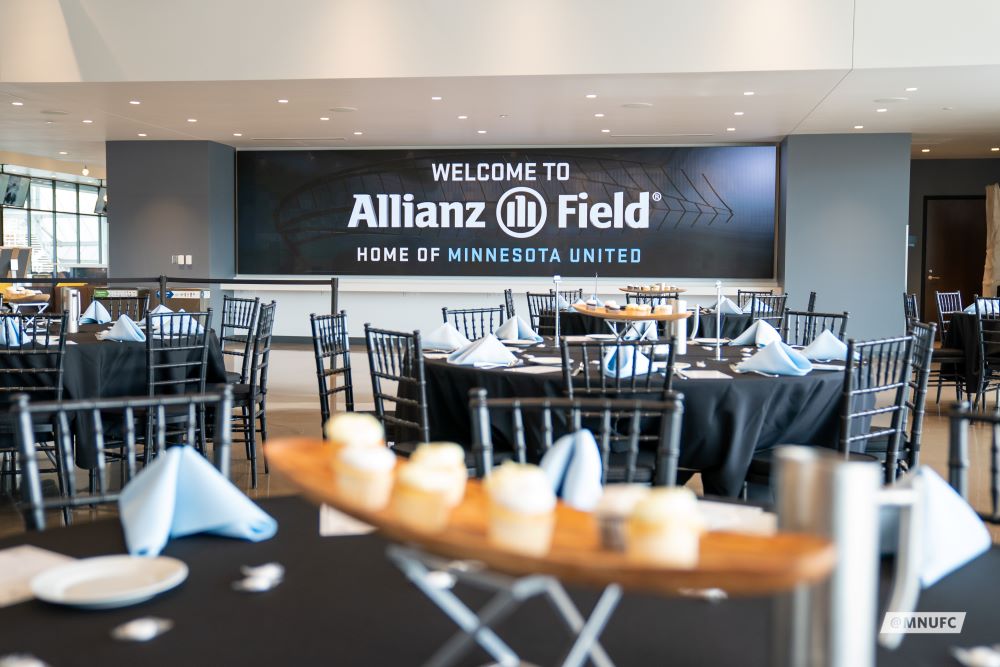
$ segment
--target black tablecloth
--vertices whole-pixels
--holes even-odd
[[[591,316],[575,311],[562,311],[560,315],[560,335],[608,334],[610,330],[603,319]],[[539,328],[544,331],[555,327],[554,315],[543,311],[539,316]]]
[[[56,667],[84,665],[142,665],[149,667],[184,665],[419,665],[453,633],[455,627],[385,559],[385,541],[375,535],[319,538],[317,510],[296,497],[263,501],[261,505],[280,522],[276,538],[259,544],[200,535],[170,542],[164,553],[187,562],[191,575],[180,587],[146,603],[118,610],[81,611],[30,601],[0,610],[0,653],[29,652]],[[600,641],[617,665],[735,665],[761,667],[768,664],[769,598],[733,599],[714,604],[692,599],[673,599],[626,593]],[[878,665],[885,667],[924,665],[954,665],[948,647],[992,644],[997,641],[996,599],[1000,599],[1000,550],[995,549],[920,594],[920,611],[968,611],[962,635],[910,635],[897,652],[878,651]],[[567,647],[567,637],[549,602],[535,598],[498,626],[498,634],[532,664],[555,664]],[[78,558],[125,551],[119,522],[110,520],[0,540],[0,549],[28,543]],[[285,580],[277,589],[261,594],[236,593],[231,588],[241,565],[273,562],[286,566]],[[156,616],[174,620],[175,628],[148,643],[123,644],[109,638],[112,627],[141,616]],[[587,614],[596,600],[597,591],[570,589],[571,598]],[[456,592],[476,608],[486,602],[487,594],[460,586]],[[475,648],[461,664],[482,666],[489,658]]]
[[[961,312],[951,314],[949,330],[943,341],[943,347],[964,351],[965,363],[958,366],[957,372],[963,375],[967,391],[975,392],[979,382],[979,365],[980,353],[975,314]],[[1000,358],[1000,345],[994,344],[988,344],[986,353],[989,359]],[[996,326],[995,321],[985,321],[983,327]]]
[[[815,371],[804,377],[771,378],[753,374],[735,375],[727,365],[740,360],[739,347],[722,348],[727,361],[716,363],[711,353],[696,345],[688,345],[689,354],[676,360],[689,362],[706,361],[706,370],[716,369],[736,376],[731,379],[674,379],[674,388],[685,395],[680,466],[702,471],[705,493],[732,497],[740,493],[754,451],[782,444],[800,444],[835,447],[838,430],[838,408],[843,376],[841,372]],[[565,387],[560,371],[531,375],[500,369],[487,370],[452,365],[443,360],[427,360],[425,366],[431,435],[432,440],[449,440],[469,445],[471,438],[468,392],[475,387],[485,388],[491,397],[522,397],[563,396]],[[558,352],[551,347],[543,351],[534,348],[528,351],[534,355],[558,356]]]
[[[722,336],[724,338],[735,339],[751,325],[752,321],[752,316],[749,313],[745,314],[721,314]],[[701,312],[699,319],[699,326],[696,337],[716,337],[716,314]]]

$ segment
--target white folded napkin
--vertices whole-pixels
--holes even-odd
[[[812,363],[798,352],[778,340],[767,345],[753,355],[736,366],[736,370],[743,372],[757,371],[786,376],[804,376],[812,370]]]
[[[612,348],[605,356],[602,363],[603,373],[608,377],[631,377],[635,375],[645,375],[655,370],[651,361],[647,356],[631,347],[622,347],[620,348]]]
[[[762,347],[776,341],[781,341],[781,336],[774,327],[764,320],[757,320],[752,324],[742,333],[728,344],[741,346],[752,345]]]
[[[537,342],[542,342],[543,338],[539,335],[519,316],[516,315],[507,319],[493,334],[500,340],[533,340]]]
[[[557,496],[561,497],[567,505],[583,511],[590,511],[595,507],[603,492],[601,481],[602,469],[600,451],[592,433],[588,430],[584,429],[559,438],[541,459],[540,466],[546,474]]]
[[[144,342],[146,337],[141,328],[127,315],[123,313],[108,332],[96,334],[98,338],[104,340],[112,340],[122,342]]]
[[[257,542],[271,538],[277,532],[277,522],[254,503],[190,446],[176,446],[168,449],[127,484],[121,493],[118,504],[127,547],[131,555],[156,556],[161,552],[169,539],[200,533],[208,533]]]
[[[79,324],[104,324],[110,322],[112,318],[106,308],[98,301],[92,301],[90,305],[80,317]]]
[[[722,300],[716,302],[710,310],[712,312],[719,312],[722,314],[743,314],[744,311],[735,303],[727,297],[722,297]]]
[[[22,345],[22,336],[19,327],[17,318],[9,317],[3,317],[3,326],[0,326],[0,345],[13,347]]]
[[[158,304],[155,308],[148,312],[154,315],[170,313],[174,311],[163,304]]]
[[[846,360],[847,356],[847,345],[838,339],[831,331],[824,329],[811,343],[802,350],[802,354],[808,359],[813,360]]]
[[[992,307],[993,301],[982,299],[978,299],[979,309],[982,312],[992,314],[996,314],[996,309]],[[975,301],[965,308],[963,312],[970,314],[976,314],[976,303]]]
[[[470,341],[450,323],[446,322],[436,329],[421,337],[421,341],[423,349],[451,351],[462,348],[470,344]]]
[[[153,331],[162,336],[190,336],[204,333],[204,329],[196,319],[185,313],[184,309],[181,309],[175,314],[168,310],[166,312],[156,313],[152,310],[147,316]]]
[[[513,364],[516,360],[513,354],[491,333],[482,338],[450,354],[447,361],[452,364],[469,366],[484,365],[504,365]]]
[[[571,310],[571,306],[569,302],[561,295],[557,295],[556,302],[556,307],[560,310]]]
[[[649,340],[654,341],[658,339],[657,322],[652,320],[634,322],[628,333],[624,337],[625,340]]]

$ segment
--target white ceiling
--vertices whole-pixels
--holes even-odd
[[[792,133],[912,133],[915,158],[1000,157],[1000,91],[1000,4],[989,0],[951,0],[946,7],[936,0],[702,0],[623,0],[612,7],[602,0],[510,0],[502,5],[454,0],[371,0],[367,1],[284,0],[279,11],[266,0],[130,0],[5,0],[5,21],[0,24],[0,151],[67,162],[67,170],[103,166],[106,140],[213,140],[240,148],[437,146],[658,145],[775,142]],[[331,111],[339,105],[358,109],[347,113]]]

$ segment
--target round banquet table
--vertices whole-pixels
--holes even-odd
[[[0,609],[0,655],[25,651],[56,667],[99,664],[159,666],[220,664],[263,665],[411,665],[423,663],[456,629],[451,623],[385,559],[386,541],[376,535],[319,537],[317,508],[296,497],[269,499],[259,504],[280,523],[276,537],[260,544],[203,535],[170,541],[163,554],[183,560],[190,568],[189,578],[179,587],[138,606],[101,611],[81,611],[32,600]],[[766,666],[768,662],[770,598],[732,598],[718,603],[626,593],[600,640],[618,667],[653,664]],[[909,635],[895,653],[879,649],[876,663],[883,667],[910,665],[954,665],[948,647],[992,644],[997,641],[994,602],[1000,595],[1000,549],[994,549],[920,594],[919,611],[967,610],[963,635]],[[513,615],[496,625],[499,635],[532,664],[554,664],[569,642],[550,604],[539,597],[530,600]],[[125,552],[119,521],[111,519],[0,540],[0,549],[29,544],[77,558]],[[262,594],[237,593],[230,588],[242,565],[254,565],[277,561],[286,567],[285,579],[277,588]],[[119,624],[146,615],[173,620],[175,628],[148,643],[121,643],[110,638],[110,630]],[[581,609],[589,610],[598,597],[598,591],[570,587],[570,596]],[[485,603],[491,593],[460,586],[457,593],[475,608]],[[459,665],[483,665],[489,658],[476,647]],[[883,609],[890,567],[885,566],[881,588]]]
[[[721,320],[722,338],[735,339],[749,327],[752,323],[752,318],[750,313],[743,314],[721,314]],[[704,311],[700,313],[698,330],[695,335],[698,337],[711,338],[716,337],[716,317],[714,313],[708,313]]]
[[[954,371],[964,376],[965,387],[973,392],[978,385],[979,364],[980,352],[976,326],[976,313],[957,312],[949,315],[950,319],[949,330],[943,341],[943,347],[960,350],[964,353],[965,363]],[[993,359],[1000,356],[1000,345],[993,343],[987,343],[986,353],[988,358]],[[997,326],[995,320],[985,320],[984,329]],[[989,334],[995,339],[995,334]]]
[[[724,379],[674,379],[672,388],[684,394],[684,412],[681,440],[680,467],[701,471],[706,494],[735,497],[741,490],[754,452],[785,443],[835,447],[838,431],[838,408],[843,379],[843,372],[817,370],[803,377],[766,377],[754,374],[735,374],[728,366],[740,360],[740,347],[723,347],[723,362],[714,362],[713,353],[697,345],[688,345],[688,354],[675,361],[694,364],[700,360],[706,363],[706,370],[718,370],[732,377]],[[486,389],[490,397],[555,397],[564,395],[565,387],[560,366],[553,366],[551,371],[534,374],[522,373],[515,369],[484,369],[450,364],[442,358],[426,358],[425,375],[431,440],[450,440],[468,445],[471,440],[471,421],[469,411],[469,390],[478,387]],[[551,346],[543,349],[529,348],[528,353],[538,356],[558,356],[559,352]],[[504,440],[504,424],[493,424],[499,448],[509,446]]]
[[[594,317],[574,310],[560,311],[560,335],[569,335],[606,334],[611,331],[602,318]],[[555,324],[555,319],[551,311],[542,311],[539,315],[539,330],[554,330]]]

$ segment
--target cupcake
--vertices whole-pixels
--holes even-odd
[[[451,506],[457,505],[463,500],[468,474],[465,449],[458,444],[446,442],[428,443],[419,445],[410,458],[410,463],[439,470],[445,475],[448,482],[448,501]]]
[[[489,500],[489,515],[488,536],[491,543],[500,548],[528,556],[541,557],[548,553],[554,528],[556,499],[548,478],[542,469],[534,465],[506,462],[494,471],[486,483]]]
[[[648,304],[634,303],[630,303],[625,306],[625,311],[631,314],[648,315],[651,311],[651,306]]]
[[[700,538],[705,526],[697,505],[697,498],[691,490],[681,487],[653,489],[646,496],[637,502],[626,525],[626,554],[629,559],[636,562],[679,568],[691,568],[697,565]]]
[[[624,551],[626,542],[625,529],[626,521],[633,511],[637,503],[650,492],[650,488],[644,485],[636,484],[613,484],[605,487],[603,493],[594,510],[599,525],[602,544],[604,548],[616,551]]]
[[[360,509],[368,511],[377,511],[382,509],[388,504],[393,484],[393,470],[396,464],[396,457],[388,448],[369,446],[340,447],[335,457],[333,466],[338,495],[346,502]]]
[[[608,300],[604,302],[604,304],[605,308],[610,309],[617,309],[620,307],[616,300]]]
[[[366,446],[385,447],[384,431],[380,422],[370,415],[352,412],[341,412],[333,415],[325,424],[324,431],[328,442],[335,447],[343,447]]]
[[[431,465],[422,465],[411,461],[402,465],[397,473],[392,495],[391,505],[393,513],[400,522],[409,528],[423,532],[438,532],[444,529],[447,524],[451,511],[455,504],[452,500],[454,496],[454,477],[448,469]]]
[[[662,304],[658,305],[655,305],[652,310],[652,314],[672,314],[673,310],[673,306],[669,304]]]

